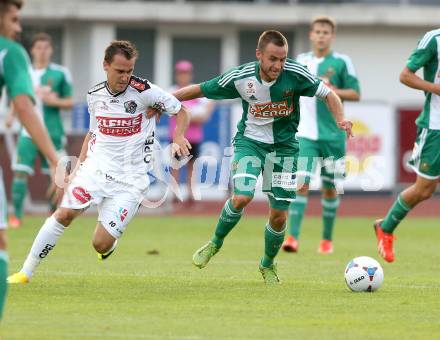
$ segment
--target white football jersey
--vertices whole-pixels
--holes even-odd
[[[144,79],[132,76],[128,87],[121,93],[112,93],[108,87],[107,82],[102,82],[91,89],[88,93],[87,99],[90,116],[90,129],[92,136],[89,143],[86,161],[87,166],[103,174],[108,178],[119,182],[142,186],[147,181],[147,173],[152,167],[153,146],[155,139],[156,118],[147,119],[146,115],[147,109],[151,107],[162,113],[174,116],[180,110],[181,104],[175,97],[155,85]]]

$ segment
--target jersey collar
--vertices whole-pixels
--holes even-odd
[[[114,97],[116,97],[124,93],[127,89],[129,85],[127,85],[127,87],[122,91],[115,93],[113,93],[110,89],[108,85],[108,84],[107,80],[105,83],[105,87],[109,94],[113,96]]]

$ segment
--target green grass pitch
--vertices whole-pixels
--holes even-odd
[[[1,325],[4,339],[278,339],[440,339],[440,231],[438,219],[406,219],[398,230],[397,259],[394,264],[383,264],[385,279],[381,289],[374,293],[351,293],[345,285],[342,272],[349,260],[363,254],[378,259],[370,218],[340,218],[337,222],[333,255],[318,255],[316,251],[320,236],[320,218],[305,218],[299,254],[280,253],[278,271],[283,284],[270,287],[264,285],[258,269],[258,262],[263,250],[263,234],[264,218],[244,217],[226,240],[223,248],[203,270],[197,269],[191,263],[191,256],[196,249],[209,239],[217,217],[137,217],[128,228],[115,253],[106,261],[100,263],[90,245],[96,218],[84,217],[75,221],[46,260],[42,264],[30,284],[10,287],[5,315]],[[22,229],[9,231],[10,274],[20,268],[43,218],[27,218]]]

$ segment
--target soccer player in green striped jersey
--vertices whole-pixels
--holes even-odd
[[[377,220],[374,225],[378,243],[378,250],[381,256],[388,262],[394,261],[394,254],[393,243],[394,237],[393,232],[398,225],[405,217],[409,211],[419,203],[431,197],[435,190],[440,176],[440,28],[426,33],[419,42],[407,61],[406,66],[400,74],[400,81],[407,86],[425,92],[425,101],[423,110],[416,121],[417,129],[417,134],[412,155],[408,163],[417,175],[415,183],[400,193],[384,219]],[[423,67],[423,79],[414,73]]]
[[[344,120],[342,105],[337,95],[322,82],[311,74],[305,67],[287,58],[288,44],[284,36],[279,31],[265,31],[259,38],[256,54],[258,61],[248,63],[232,69],[222,75],[202,83],[182,88],[173,94],[182,101],[204,96],[211,99],[224,99],[241,98],[243,111],[242,117],[237,126],[238,130],[233,140],[234,154],[232,165],[233,195],[225,204],[220,216],[212,239],[193,254],[193,264],[202,269],[208,262],[222,247],[224,239],[239,221],[245,207],[253,198],[258,175],[263,174],[263,191],[269,196],[270,214],[264,230],[264,253],[259,266],[265,282],[270,284],[279,282],[274,261],[284,239],[285,225],[289,204],[295,197],[296,173],[296,165],[298,150],[298,144],[295,137],[299,121],[299,97],[304,96],[315,96],[325,100],[341,129],[347,129],[351,134],[351,123]]]
[[[65,142],[64,130],[60,110],[65,109],[71,109],[73,104],[72,95],[72,86],[70,73],[65,67],[51,62],[51,58],[53,50],[51,37],[45,33],[38,33],[33,37],[31,46],[32,66],[31,76],[36,93],[36,104],[38,111],[42,113],[44,123],[47,128],[52,141],[57,151],[60,155],[65,154],[64,148]],[[16,228],[20,226],[23,216],[23,205],[28,187],[28,176],[33,175],[34,171],[34,166],[36,159],[39,155],[39,151],[26,130],[22,128],[17,143],[17,148],[15,158],[13,163],[14,177],[11,188],[14,213],[9,219],[9,227]],[[49,202],[53,212],[56,208],[56,202],[54,186],[49,189]],[[42,157],[41,162],[42,172],[46,174],[50,174],[46,160]],[[13,109],[12,107],[7,124],[12,126],[13,118]]]
[[[23,125],[27,128],[30,134],[43,153],[47,158],[52,168],[55,168],[57,163],[57,155],[44,126],[35,113],[33,104],[34,94],[31,79],[29,73],[30,66],[28,57],[22,46],[13,41],[21,31],[21,27],[19,19],[19,11],[22,6],[22,0],[0,0],[0,93],[4,86],[8,96],[15,107],[18,116]],[[6,250],[6,197],[4,191],[3,181],[0,176],[0,319],[2,314],[5,300],[7,283],[6,284],[8,258]]]
[[[318,248],[318,253],[333,253],[332,237],[336,214],[340,201],[335,185],[335,180],[344,176],[344,160],[346,152],[346,134],[339,129],[332,114],[324,103],[312,97],[304,97],[300,99],[301,109],[301,118],[297,135],[299,142],[299,157],[297,177],[298,185],[296,200],[289,207],[289,234],[282,246],[285,251],[292,252],[298,252],[300,229],[304,213],[307,205],[310,180],[318,165],[321,167],[320,174],[322,185],[322,195],[321,202],[322,206],[323,226],[322,238]],[[321,16],[314,19],[311,24],[309,36],[312,47],[312,51],[298,55],[297,61],[307,66],[310,72],[319,78],[337,94],[341,100],[359,101],[360,97],[359,83],[352,63],[349,57],[332,51],[332,44],[335,38],[336,24],[333,18],[326,16]]]

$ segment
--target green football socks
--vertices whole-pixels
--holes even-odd
[[[264,239],[265,237],[265,244],[264,255],[261,261],[261,266],[268,268],[273,264],[274,259],[278,252],[284,240],[285,229],[279,232],[274,230],[268,223],[265,228]]]
[[[406,203],[400,195],[399,195],[392,206],[385,218],[382,222],[381,225],[382,230],[387,233],[392,233],[401,221],[407,214],[412,208]]]
[[[7,284],[8,262],[8,256],[6,251],[2,250],[0,250],[0,320],[2,316],[6,299],[7,288]]]
[[[27,176],[23,177],[24,176],[14,176],[12,184],[12,198],[15,216],[20,219],[23,217],[23,207],[25,196],[26,196],[28,183]]]
[[[289,230],[289,234],[293,236],[294,238],[298,240],[300,232],[301,226],[302,221],[304,214],[308,201],[308,198],[309,197],[297,194],[295,201],[290,204],[289,209],[289,223],[290,227]]]
[[[335,198],[324,198],[321,200],[322,208],[323,226],[323,230],[322,239],[327,240],[332,240],[333,229],[335,221],[337,210],[339,206],[340,202],[339,196]]]
[[[231,203],[231,199],[226,201],[226,202],[221,212],[212,241],[219,250],[223,244],[223,240],[234,227],[238,222],[242,216],[243,210],[238,210],[233,207]]]

